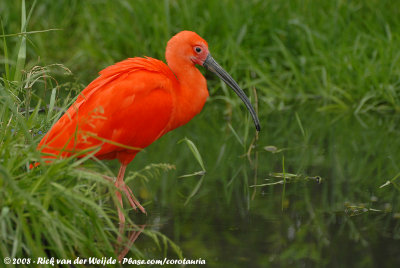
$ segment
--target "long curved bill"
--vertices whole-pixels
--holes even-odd
[[[230,87],[234,90],[234,91],[244,103],[249,111],[251,115],[255,125],[256,130],[260,132],[260,125],[259,120],[249,100],[243,91],[232,77],[215,61],[211,55],[209,53],[206,59],[203,64],[203,68],[204,67],[208,70],[214,73],[221,79]]]

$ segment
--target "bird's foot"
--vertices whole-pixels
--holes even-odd
[[[125,184],[123,189],[125,193],[127,198],[128,198],[129,202],[134,209],[135,209],[135,211],[137,206],[141,212],[145,214],[147,214],[144,208],[135,197],[132,192],[130,188]]]
[[[129,202],[132,208],[135,210],[138,208],[142,213],[147,214],[146,211],[142,205],[137,200],[133,194],[131,190],[125,183],[119,184],[116,181],[115,186],[123,192],[125,193],[125,195]]]

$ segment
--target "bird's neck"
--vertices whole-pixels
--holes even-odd
[[[201,111],[209,95],[208,93],[206,80],[199,70],[195,66],[194,64],[188,63],[190,64],[184,63],[186,64],[180,64],[176,66],[172,65],[170,67],[173,72],[178,80],[179,86],[175,93],[175,104],[174,119],[171,128],[171,130],[185,124]]]

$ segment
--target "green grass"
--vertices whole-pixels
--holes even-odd
[[[397,252],[400,237],[399,192],[400,157],[398,151],[400,108],[400,6],[394,1],[300,1],[77,1],[4,1],[0,2],[1,30],[0,52],[0,263],[4,257],[34,257],[43,256],[62,258],[116,256],[114,251],[118,234],[116,204],[113,185],[98,174],[116,175],[118,162],[68,159],[28,170],[28,164],[40,159],[36,147],[42,136],[60,116],[84,87],[105,67],[128,57],[144,55],[164,59],[165,44],[172,35],[183,29],[194,30],[207,40],[212,55],[238,82],[255,103],[256,95],[262,130],[256,138],[252,121],[240,100],[216,76],[205,72],[211,96],[202,112],[187,125],[168,134],[139,154],[128,168],[127,181],[149,212],[148,217],[127,210],[133,228],[146,223],[146,229],[126,256],[138,258],[204,258],[211,267],[319,266],[398,266],[400,262]],[[323,178],[319,184],[314,180],[317,176]]]

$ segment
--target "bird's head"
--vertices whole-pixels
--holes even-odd
[[[168,42],[166,50],[166,60],[172,69],[171,63],[176,66],[184,67],[182,68],[193,66],[197,64],[216,74],[221,79],[230,87],[234,90],[234,91],[244,103],[249,111],[252,117],[257,131],[260,131],[260,125],[259,120],[249,100],[243,91],[232,77],[214,60],[209,51],[207,42],[197,34],[191,31],[181,31],[170,39]]]
[[[172,58],[181,62],[180,64],[190,63],[195,64],[202,65],[206,59],[209,53],[208,46],[207,42],[194,32],[190,31],[181,31],[170,39],[167,45],[166,53],[166,57],[168,64]]]

